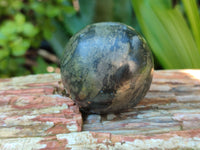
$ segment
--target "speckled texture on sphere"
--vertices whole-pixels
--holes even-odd
[[[153,68],[153,60],[152,55],[144,39],[132,28],[120,23],[104,22],[106,23],[97,23],[88,26],[73,36],[68,43],[65,51],[61,60],[61,74],[63,83],[73,100],[79,105],[81,110],[90,113],[108,113],[115,112],[115,113],[126,110],[133,107],[144,97],[150,86],[152,80]]]

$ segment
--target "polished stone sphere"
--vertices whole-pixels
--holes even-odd
[[[86,27],[72,37],[67,44],[66,48],[61,59],[61,72],[62,82],[72,98],[79,106],[81,111],[88,113],[118,113],[134,107],[145,95],[149,89],[152,80],[153,68],[153,60],[152,55],[144,39],[132,28],[126,25],[119,23],[106,22],[102,23],[98,23],[90,25]]]

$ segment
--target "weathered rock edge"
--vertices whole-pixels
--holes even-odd
[[[70,98],[62,96],[63,87],[60,81],[60,74],[55,74],[33,75],[23,77],[19,77],[7,79],[0,79],[0,149],[50,149],[200,149],[200,74],[200,70],[168,70],[164,71],[155,71],[153,82],[149,91],[144,100],[136,107],[131,110],[119,114],[97,115],[87,115],[83,124],[81,115],[78,108]]]

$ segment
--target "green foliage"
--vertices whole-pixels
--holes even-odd
[[[121,22],[135,27],[135,20],[131,5],[130,0],[93,0],[89,2],[88,0],[14,0],[0,0],[0,71],[0,77],[5,77],[35,73],[45,73],[48,66],[56,67],[55,64],[51,64],[37,55],[37,51],[40,46],[42,41],[48,41],[51,46],[53,51],[58,57],[62,56],[63,51],[67,42],[71,36],[89,24],[101,21],[114,21]],[[76,7],[72,2],[78,2]],[[35,54],[31,56],[33,52]]]
[[[97,22],[108,21],[121,22],[126,24],[132,26],[138,30],[139,30],[138,25],[136,21],[135,15],[134,15],[130,0],[98,0],[96,1],[95,14],[94,21]]]
[[[52,37],[49,41],[55,52],[59,57],[62,55],[63,51],[68,40],[71,36],[83,28],[87,25],[93,22],[93,18],[95,14],[95,10],[96,0],[93,0],[88,3],[88,0],[80,0],[79,2],[80,8],[79,12],[74,15],[69,15],[68,13],[64,13],[63,15],[63,19],[61,20],[53,20],[54,26],[56,28],[56,32],[54,32]]]
[[[136,20],[134,16],[130,0],[93,0],[89,2],[87,1],[89,0],[79,0],[80,9],[79,12],[73,15],[64,14],[63,20],[54,20],[53,22],[56,29],[56,32],[54,32],[52,37],[49,41],[54,50],[57,55],[57,56],[61,56],[67,42],[67,41],[70,37],[70,36],[74,34],[83,28],[87,25],[95,22],[110,21],[122,22],[129,25],[133,26],[139,30]]]
[[[200,18],[198,8],[195,0],[182,0],[186,13],[186,14],[188,18],[191,29],[196,43],[198,47],[200,53]]]
[[[74,9],[71,5],[71,3],[66,0],[50,0],[46,1],[46,0],[42,1],[36,0],[0,0],[0,60],[0,77],[11,76],[21,74],[27,74],[31,72],[26,70],[25,63],[26,61],[24,57],[28,49],[35,49],[40,46],[41,41],[45,39],[47,40],[51,38],[52,34],[55,29],[52,20],[60,20],[64,19],[64,14],[70,15],[74,15],[76,11]],[[36,73],[38,69],[32,69],[32,71]],[[38,61],[38,64],[42,62]]]
[[[171,0],[132,0],[133,7],[142,31],[154,53],[157,58],[164,68],[172,69],[179,68],[200,68],[200,30],[199,15],[196,2],[195,0],[182,0],[185,10],[186,15],[191,28],[188,27],[187,21],[184,17],[182,10],[181,12],[180,4],[177,4],[174,8],[172,5]]]
[[[47,67],[48,66],[50,66],[46,63],[48,62],[43,61],[45,60],[40,57],[38,57],[37,60],[38,65],[33,67],[33,69],[36,74],[47,73],[47,69],[46,71]]]
[[[89,24],[96,22],[111,21],[121,22],[134,27],[137,31],[141,30],[147,41],[152,49],[155,56],[162,66],[164,68],[200,68],[200,22],[199,11],[195,0],[183,0],[173,7],[172,0],[90,0],[79,0],[76,8],[73,2],[77,0],[0,0],[0,77],[5,77],[29,74],[32,73],[46,73],[48,66],[56,67],[56,65],[47,61],[43,58],[38,56],[37,53],[42,41],[46,40],[50,44],[54,54],[59,57],[62,56],[63,51],[67,42],[71,36]],[[136,16],[139,23],[139,26],[135,17]],[[31,56],[33,52],[36,56]]]

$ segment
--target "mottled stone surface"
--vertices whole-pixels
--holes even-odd
[[[155,71],[153,81],[150,89],[145,97],[134,109],[130,109],[125,112],[118,114],[110,114],[102,115],[92,114],[84,118],[84,122],[82,122],[82,118],[78,108],[70,98],[61,96],[64,87],[60,83],[60,75],[56,74],[34,75],[0,80],[0,111],[0,150],[44,150],[57,149],[61,150],[68,149],[85,150],[89,149],[114,150],[127,150],[134,149],[138,150],[155,149],[167,149],[171,150],[182,149],[189,149],[200,150],[200,70],[166,70],[164,71]]]
[[[177,131],[193,129],[200,129],[200,70],[167,70],[163,71],[155,71],[153,81],[151,87],[149,91],[145,97],[136,107],[125,112],[119,114],[115,114],[99,115],[95,117],[90,117],[91,115],[86,116],[85,121],[83,125],[83,130],[85,131],[106,132],[114,134],[125,135],[136,135],[134,134],[152,135],[162,133],[166,133],[170,131]]]
[[[159,134],[152,136],[137,135],[133,136],[129,136],[115,135],[108,133],[99,133],[84,131],[86,132],[79,132],[67,134],[57,134],[56,136],[48,137],[44,137],[22,138],[0,139],[0,149],[3,150],[14,150],[12,149],[19,150],[49,150],[53,149],[66,150],[70,149],[75,150],[133,150],[131,149],[138,150],[146,150],[150,149],[161,150],[163,149],[172,150],[189,149],[200,150],[200,130],[189,130],[187,131],[181,131],[171,132],[163,134]]]
[[[61,61],[61,74],[63,83],[72,97],[83,111],[87,113],[103,113],[120,112],[123,110],[134,107],[145,95],[149,88],[152,80],[153,68],[153,59],[150,51],[145,41],[135,30],[130,27],[120,23],[99,23],[88,26],[72,37],[69,41]]]
[[[79,111],[79,109],[70,98],[59,95],[63,89],[63,87],[60,83],[60,74],[48,74],[44,75],[32,75],[23,77],[19,77],[8,79],[1,79],[0,84],[0,138],[35,137],[39,137],[57,135],[55,134],[74,132],[81,131],[82,125],[82,117]]]

